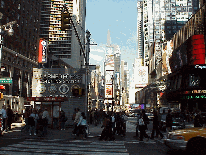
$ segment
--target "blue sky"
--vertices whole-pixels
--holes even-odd
[[[134,62],[134,58],[137,57],[137,44],[136,40],[137,22],[137,0],[87,0],[86,5],[86,29],[90,30],[91,36],[91,43],[95,43],[99,45],[92,45],[90,55],[90,64],[97,65],[101,65],[103,69],[104,56],[106,51],[107,35],[108,30],[110,31],[111,39],[111,43],[119,46],[121,50],[121,59],[128,62],[129,69],[132,69],[132,65]]]

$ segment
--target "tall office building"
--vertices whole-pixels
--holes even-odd
[[[46,39],[49,43],[49,49],[48,53],[50,57],[54,56],[62,60],[73,67],[74,68],[81,68],[82,65],[84,65],[84,59],[82,51],[80,47],[82,46],[83,49],[85,49],[85,26],[86,8],[86,4],[85,0],[68,1],[56,0],[43,0],[42,2],[41,13],[41,32],[40,37]],[[70,14],[74,24],[75,28],[71,25],[71,29],[64,31],[61,30],[61,13],[64,5],[65,3]]]
[[[197,0],[191,0],[187,1],[187,0],[182,1],[176,0],[143,0],[143,19],[144,51],[144,64],[148,66],[149,56],[149,52],[150,46],[154,46],[156,58],[157,60],[155,61],[159,61],[161,58],[161,50],[160,43],[171,39],[176,32],[184,26],[184,25],[199,8],[199,1]],[[138,9],[138,14],[141,14],[141,8]],[[140,3],[138,0],[138,5],[139,7]]]
[[[138,1],[137,4],[137,35],[138,49],[137,47],[138,53],[138,58],[142,59],[144,58],[144,54],[143,41],[143,3],[142,1]]]

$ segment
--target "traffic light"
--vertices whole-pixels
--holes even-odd
[[[3,93],[0,93],[0,99],[3,99]]]
[[[71,14],[62,12],[61,15],[61,30],[71,29],[69,28],[71,28],[70,21],[70,15]]]

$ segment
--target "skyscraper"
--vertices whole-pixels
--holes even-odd
[[[152,46],[153,45],[155,49],[156,61],[159,61],[161,58],[161,50],[160,43],[171,39],[176,32],[184,26],[184,25],[199,8],[199,1],[197,0],[191,0],[187,1],[187,0],[182,1],[176,0],[143,0],[142,9],[141,6],[141,2],[139,1],[137,2],[138,10],[138,16],[141,17],[141,13],[143,16],[143,25],[139,24],[141,22],[138,22],[138,29],[141,29],[141,25],[143,28],[143,38],[144,44],[143,42],[144,49],[143,54],[144,52],[144,65],[148,65],[149,57],[149,52],[150,46]],[[142,43],[141,42],[138,37],[138,44]],[[156,44],[151,44],[154,42]],[[140,18],[137,20],[140,21]],[[139,53],[141,53],[140,50]]]
[[[85,42],[85,26],[86,6],[86,2],[83,0],[70,1],[54,0],[43,0],[42,2],[41,13],[41,22],[40,24],[41,28],[41,32],[40,37],[46,39],[49,43],[49,49],[48,54],[56,57],[59,58],[69,64],[73,67],[76,68],[80,68],[84,63],[83,53],[82,52],[80,47],[81,45],[84,50]],[[71,24],[71,29],[64,31],[61,30],[61,13],[63,9],[63,4],[66,4],[66,6],[70,14],[75,27],[75,29]]]

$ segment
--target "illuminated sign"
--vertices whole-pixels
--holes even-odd
[[[38,62],[41,63],[47,63],[47,46],[48,44],[46,40],[42,39],[40,39],[39,44],[39,53]]]
[[[206,95],[205,94],[203,95],[192,95],[182,96],[181,100],[182,99],[206,99]]]

